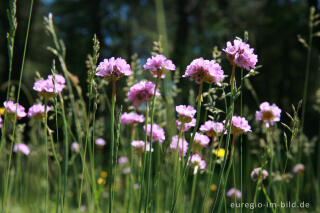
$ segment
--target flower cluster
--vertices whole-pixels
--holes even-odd
[[[208,136],[201,134],[197,132],[196,131],[193,144],[200,147],[207,147],[210,142],[210,138]]]
[[[245,132],[251,132],[251,127],[248,122],[244,117],[237,116],[233,116],[232,118],[232,122],[231,133],[235,135],[237,135],[241,134]]]
[[[164,56],[160,54],[153,56],[150,58],[148,58],[146,63],[143,67],[147,70],[150,70],[153,76],[155,77],[159,77],[164,78],[165,76],[164,71],[167,70],[175,70],[176,68],[172,61],[168,59]]]
[[[220,85],[224,78],[224,73],[219,64],[212,60],[206,60],[202,58],[198,58],[193,60],[190,65],[187,66],[185,74],[181,77],[189,77],[192,81],[193,79],[196,83],[200,84],[203,82],[210,84],[214,82],[218,85]]]
[[[163,143],[165,139],[165,132],[163,128],[162,128],[158,125],[157,124],[153,124],[152,127],[152,142],[156,142],[157,141],[161,143]],[[151,125],[149,124],[147,124],[147,134],[150,138],[151,129]],[[143,127],[146,132],[146,129],[144,125]]]
[[[28,117],[40,118],[40,119],[42,118],[44,113],[46,112],[44,111],[48,111],[47,112],[51,110],[51,107],[49,106],[48,105],[46,110],[45,110],[45,106],[41,104],[38,104],[31,106],[28,111]]]
[[[96,75],[99,76],[103,77],[107,80],[113,79],[116,80],[120,79],[123,76],[127,76],[132,74],[132,72],[130,66],[124,59],[120,58],[115,58],[113,57],[109,59],[105,59],[101,62],[99,64],[97,68],[97,72]]]
[[[231,64],[245,69],[249,71],[251,69],[255,68],[255,66],[258,60],[256,55],[254,53],[254,49],[250,48],[249,44],[248,44],[244,42],[239,39],[235,39],[233,43],[233,45],[231,42],[227,42],[227,46],[223,51],[227,54],[227,58]]]
[[[223,133],[224,127],[223,123],[217,122],[215,122],[210,120],[208,121],[207,121],[200,127],[200,131],[205,133],[207,136],[212,137],[220,136]]]
[[[136,113],[132,112],[128,113],[126,112],[122,114],[121,119],[120,119],[122,124],[133,125],[144,122],[145,119],[143,115],[140,115]]]
[[[231,198],[241,199],[242,194],[240,190],[233,188],[232,188],[227,192],[227,196]]]
[[[80,144],[77,142],[73,142],[71,145],[71,150],[76,153],[80,153]]]
[[[186,155],[188,148],[188,142],[186,140],[182,139],[181,138],[178,142],[178,135],[172,137],[172,141],[170,145],[170,149],[172,150],[176,150],[178,146],[178,148],[179,156],[183,155],[184,156]]]
[[[196,111],[192,106],[180,105],[178,106],[176,106],[176,110],[178,115],[178,120],[184,123],[188,123],[192,121],[193,118],[196,113]]]
[[[7,113],[7,116],[8,120],[13,121],[15,116],[19,119],[26,117],[27,113],[25,112],[25,108],[19,104],[12,101],[5,101],[3,104]]]
[[[0,128],[2,128],[2,122],[3,122],[0,114]]]
[[[98,138],[95,140],[95,144],[100,147],[105,146],[106,145],[106,141],[102,138]]]
[[[190,121],[192,122],[186,123],[185,122],[184,127],[182,131],[183,132],[187,132],[190,128],[195,126],[196,124],[196,119],[194,118]],[[177,120],[176,121],[178,131],[180,130],[181,126],[181,121]]]
[[[30,153],[30,149],[27,145],[22,143],[17,143],[19,144],[15,144],[13,148],[13,152],[17,152],[15,153],[19,152],[25,155],[29,155]]]
[[[268,171],[264,169],[263,169],[260,167],[253,169],[252,173],[251,171],[251,176],[252,180],[257,181],[261,174],[262,181],[263,180],[265,180],[269,175]]]
[[[188,164],[192,166],[192,167],[196,167],[196,166],[200,168],[200,170],[204,170],[206,167],[206,162],[203,160],[202,159],[200,155],[196,154],[195,154],[191,156],[188,162]]]
[[[135,150],[138,154],[142,154],[145,148],[145,146],[146,146],[146,150],[149,152],[151,147],[149,142],[148,141],[146,145],[145,144],[145,142],[141,140],[135,140],[131,142],[131,144],[135,149]],[[155,151],[154,150],[152,147],[151,152]]]
[[[40,96],[42,96],[46,98],[50,98],[51,97],[55,94],[58,94],[62,92],[65,87],[65,79],[62,75],[56,74],[54,76],[50,74],[46,80],[39,80],[34,83],[33,89],[38,92]]]
[[[268,102],[264,102],[260,104],[260,111],[256,111],[256,120],[261,120],[265,123],[267,128],[271,125],[272,127],[275,122],[280,122],[281,110],[278,106],[274,104],[270,105]]]
[[[129,101],[133,102],[134,106],[137,107],[143,103],[145,103],[152,98],[154,94],[155,86],[152,82],[148,81],[139,81],[141,82],[137,83],[131,87],[128,93],[128,97]],[[160,93],[157,89],[156,94],[156,95],[160,95]]]

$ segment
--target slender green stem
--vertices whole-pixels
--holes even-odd
[[[47,108],[48,102],[47,98],[45,98],[45,102],[44,125],[44,133],[45,151],[46,165],[45,169],[46,175],[46,181],[45,198],[45,212],[48,212],[48,206],[49,188],[49,162],[48,149],[48,145],[47,128]]]
[[[109,213],[112,213],[113,205],[113,171],[114,145],[114,115],[115,111],[116,93],[116,79],[113,79],[112,82],[112,101],[111,114],[111,118],[110,122],[111,128],[110,138],[111,142],[110,148],[109,167],[109,176],[110,174],[109,183]]]
[[[129,213],[131,208],[131,201],[133,197],[132,198],[133,188],[134,172],[134,168],[133,155],[134,155],[133,150],[133,148],[130,144],[130,164],[131,172],[129,176],[130,177],[129,182],[129,198],[127,206],[127,208],[126,212]],[[132,125],[131,128],[131,138],[129,144],[134,140],[135,136],[135,125]]]
[[[150,135],[149,139],[150,143],[150,151],[148,152],[148,170],[147,189],[147,194],[145,206],[145,212],[147,212],[148,204],[149,204],[150,190],[151,175],[152,169],[152,153],[153,153],[151,150],[152,150],[153,138],[153,132],[154,114],[154,107],[157,90],[158,90],[159,82],[161,76],[158,76],[156,80],[155,89],[153,95],[151,109],[150,120],[151,118],[150,125]]]
[[[198,169],[199,169],[197,165],[194,169],[194,174],[192,186],[191,198],[190,203],[190,207],[189,212],[193,213],[191,212],[193,212],[194,199],[196,188],[197,179],[198,173]]]
[[[242,135],[240,135],[240,190],[242,195],[243,195],[243,139]],[[240,115],[242,118],[243,114],[243,90],[244,92],[243,85],[243,69],[241,69],[241,81],[240,102]],[[243,196],[242,197],[241,195],[240,202],[243,203]],[[242,213],[243,208],[240,208],[240,213]]]

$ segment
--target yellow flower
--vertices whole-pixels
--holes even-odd
[[[217,150],[216,149],[214,153],[217,157],[222,158],[224,157],[225,153],[225,149],[223,148],[221,148]]]
[[[106,178],[108,176],[107,172],[103,171],[100,173],[100,175],[102,178]]]
[[[0,115],[3,115],[5,111],[5,109],[6,108],[2,107],[0,109]]]
[[[217,188],[218,187],[214,184],[213,183],[210,187],[211,192],[212,191],[215,191]]]
[[[105,180],[102,178],[98,178],[97,182],[99,185],[104,184],[105,184]]]

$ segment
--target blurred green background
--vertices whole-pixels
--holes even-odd
[[[130,63],[131,54],[137,53],[143,64],[150,55],[153,41],[158,40],[161,34],[166,55],[180,68],[181,76],[192,59],[199,57],[212,58],[212,48],[217,45],[220,50],[226,46],[226,41],[232,40],[237,36],[242,37],[245,29],[249,32],[249,42],[258,55],[259,63],[263,67],[259,70],[260,74],[251,81],[261,102],[266,101],[276,104],[286,111],[290,111],[291,104],[297,105],[298,101],[302,98],[307,50],[297,40],[298,33],[305,39],[308,35],[308,24],[309,8],[314,5],[319,13],[320,0],[198,0],[67,0],[35,0],[28,48],[23,83],[32,96],[37,96],[32,90],[35,74],[38,70],[43,76],[49,74],[53,56],[46,48],[51,43],[50,38],[46,35],[42,18],[52,11],[59,36],[64,40],[67,48],[67,62],[70,71],[79,77],[83,90],[86,90],[87,73],[85,63],[86,55],[92,52],[92,38],[95,33],[101,42],[102,51],[100,59],[113,56],[126,58]],[[309,136],[318,135],[320,127],[319,122],[319,114],[313,109],[316,102],[316,91],[320,86],[320,54],[320,39],[314,38],[308,99],[307,103],[305,133]],[[6,35],[8,24],[6,13],[8,6],[8,1],[2,0],[0,4],[0,95],[0,101],[4,102],[6,83],[8,76],[8,67]],[[19,76],[30,0],[18,1],[17,6],[18,27],[14,53],[13,79],[17,80]],[[254,112],[258,107],[249,92],[245,90],[244,97],[244,103]],[[183,103],[188,97],[188,90],[183,90],[182,94],[176,99],[176,103]],[[181,79],[179,87],[184,88],[189,88],[193,86],[187,79]],[[223,59],[223,68],[226,74],[230,74],[230,65]],[[30,104],[23,94],[21,102],[27,108]],[[286,119],[284,113],[282,119]]]

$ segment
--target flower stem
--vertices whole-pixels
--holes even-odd
[[[45,148],[46,166],[46,181],[45,198],[45,212],[49,211],[48,210],[48,206],[47,208],[48,203],[49,189],[49,162],[48,149],[48,145],[47,128],[47,109],[48,101],[46,97],[45,99],[44,122],[44,136]]]
[[[189,212],[193,213],[191,212],[193,212],[192,209],[193,211],[194,197],[195,193],[196,185],[197,180],[198,172],[199,167],[197,165],[194,169],[194,174],[192,186],[191,198],[190,203],[190,207]]]

